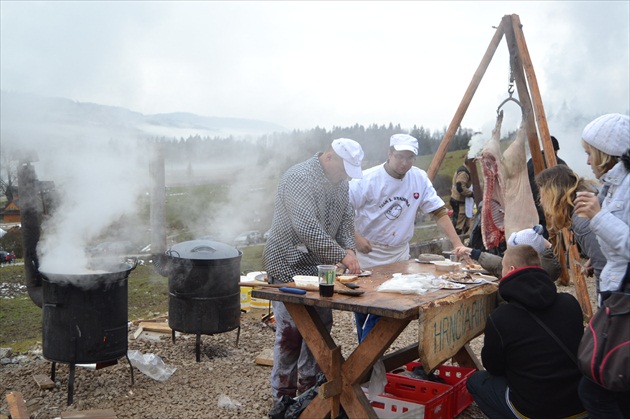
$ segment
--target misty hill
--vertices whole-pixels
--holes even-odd
[[[2,138],[9,141],[13,137],[27,135],[43,135],[57,137],[78,137],[88,138],[95,136],[142,138],[146,137],[185,138],[191,136],[253,138],[270,133],[286,131],[285,128],[273,123],[249,119],[209,117],[180,112],[163,114],[147,115],[120,107],[108,106],[91,103],[83,103],[64,98],[53,98],[15,92],[1,91],[1,114]]]

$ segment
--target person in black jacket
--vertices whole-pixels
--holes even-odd
[[[530,313],[539,318],[575,356],[583,331],[582,311],[577,300],[570,294],[557,292],[555,284],[541,267],[538,253],[529,245],[508,246],[503,258],[503,277],[499,284],[499,293],[506,303],[499,305],[490,315],[487,321],[481,358],[486,371],[476,371],[467,381],[467,387],[480,409],[490,418],[544,418],[548,419],[565,418],[587,418],[578,394],[578,385],[582,376],[576,364],[547,331],[531,317]]]

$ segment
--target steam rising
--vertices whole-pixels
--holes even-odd
[[[68,155],[55,155],[50,168],[56,174],[55,183],[61,192],[60,202],[52,217],[43,224],[44,233],[38,247],[38,254],[40,258],[40,269],[45,272],[63,272],[71,274],[85,273],[89,266],[85,248],[97,237],[107,233],[112,224],[125,216],[136,212],[136,199],[146,187],[148,179],[147,163],[144,158],[145,150],[109,142],[77,149]],[[132,227],[123,225],[121,231]]]
[[[92,123],[87,114],[83,124],[69,123],[62,118],[53,117],[58,110],[44,100],[26,97],[10,101],[3,93],[2,110],[2,153],[11,153],[13,161],[21,161],[24,156],[32,156],[25,160],[33,163],[39,181],[53,181],[59,198],[56,208],[43,220],[40,241],[37,248],[41,272],[53,273],[84,274],[91,271],[86,251],[88,245],[103,237],[108,237],[113,240],[129,239],[130,235],[137,234],[137,223],[136,219],[138,198],[148,189],[148,149],[144,141],[140,140],[136,131],[125,127],[124,121],[110,121],[111,125],[106,126]]]

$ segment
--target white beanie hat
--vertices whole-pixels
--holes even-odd
[[[512,233],[506,243],[508,247],[512,246],[521,245],[528,245],[535,249],[539,254],[543,252],[545,248],[545,241],[542,235],[544,229],[542,225],[538,224],[531,228],[526,229],[516,232]]]
[[[591,146],[611,156],[621,156],[624,152],[630,148],[630,116],[614,113],[601,116],[589,123],[584,129],[582,135],[583,140]]]

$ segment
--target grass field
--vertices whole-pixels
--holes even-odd
[[[4,265],[0,270],[0,283],[4,287],[12,287],[11,298],[0,297],[0,346],[13,348],[16,352],[24,351],[41,339],[41,309],[34,304],[28,296],[25,289],[19,290],[19,286],[24,286],[24,267]],[[226,199],[228,195],[228,187],[224,185],[212,184],[172,188],[167,204],[167,222],[169,226],[169,235],[176,236],[178,243],[195,237],[193,233],[187,229],[185,221],[189,221],[194,214],[201,213],[200,209],[204,209],[206,213]],[[168,279],[157,274],[151,265],[138,265],[130,274],[128,289],[128,307],[130,320],[155,317],[166,314],[168,310]],[[262,256],[264,245],[242,247],[241,273],[263,270]],[[453,173],[463,161],[466,150],[448,152],[438,173],[449,184]],[[427,221],[417,226],[412,243],[425,242],[442,236],[428,216]],[[415,164],[425,170],[429,167],[433,156],[420,156]],[[272,181],[265,187],[270,191],[276,189]],[[269,225],[271,220],[263,220],[260,226]],[[148,206],[143,217],[148,219]],[[443,198],[448,202],[448,195],[442,194]]]
[[[0,297],[0,347],[11,347],[14,352],[24,352],[41,339],[42,310],[32,302],[24,287],[19,288],[24,285],[24,267],[20,265],[5,265],[0,270],[0,283],[3,287],[12,289],[12,298],[6,298]],[[150,264],[137,266],[129,275],[128,290],[128,317],[130,321],[139,319],[152,318],[167,314],[168,310],[168,279],[158,274]],[[250,272],[263,270],[262,256],[264,245],[242,247],[241,272],[245,274]],[[418,228],[412,242],[420,242],[429,241],[440,236],[435,224],[429,221]]]

